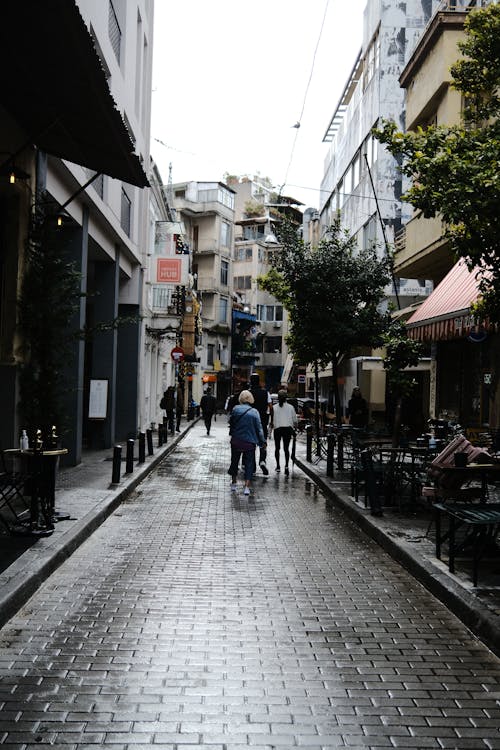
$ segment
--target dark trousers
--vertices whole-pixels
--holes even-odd
[[[235,447],[232,443],[231,446],[231,464],[228,472],[232,477],[235,482],[238,472],[238,468],[241,455],[243,455],[243,462],[244,476],[245,480],[251,480],[255,471],[255,449],[244,451]]]
[[[283,447],[285,458],[285,466],[288,466],[290,454],[289,451],[289,447],[293,434],[293,428],[289,427],[283,427],[279,428],[275,428],[273,434],[275,445],[275,456],[277,467],[280,463],[280,450],[281,440],[283,443]]]
[[[207,432],[208,435],[210,432],[211,424],[213,416],[213,413],[203,413],[203,418]]]
[[[169,408],[166,412],[167,423],[169,432],[172,434],[174,433],[174,410]]]
[[[267,443],[268,435],[268,429],[269,415],[260,413],[261,422],[265,440]],[[262,446],[259,450],[259,464],[263,462],[265,463],[267,459],[267,450],[266,446]]]

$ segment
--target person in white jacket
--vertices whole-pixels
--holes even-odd
[[[298,422],[297,416],[294,408],[291,404],[287,402],[287,392],[281,389],[278,393],[278,404],[273,410],[271,421],[275,446],[276,472],[280,472],[280,454],[281,440],[283,443],[283,448],[285,459],[285,474],[289,474],[289,459],[290,455],[289,446]]]

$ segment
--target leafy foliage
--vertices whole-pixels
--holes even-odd
[[[452,67],[453,85],[462,93],[465,104],[462,124],[457,126],[434,126],[407,133],[400,132],[394,122],[384,121],[381,128],[372,131],[393,155],[402,158],[402,172],[412,180],[412,185],[403,198],[421,211],[426,218],[441,215],[446,225],[446,234],[457,257],[464,257],[470,269],[478,267],[483,312],[495,320],[500,320],[500,250],[498,240],[500,233],[500,129],[499,113],[500,69],[500,6],[493,4],[487,7],[470,13],[465,23],[466,40],[458,45],[467,58],[459,61]]]
[[[389,390],[397,397],[408,396],[415,387],[415,381],[411,374],[404,370],[408,367],[413,367],[417,365],[421,356],[422,350],[422,343],[407,336],[405,322],[398,320],[392,320],[382,337],[386,352],[383,361],[384,368],[387,373]]]
[[[44,215],[43,208],[38,208],[32,218],[30,239],[27,245],[25,257],[25,269],[19,301],[19,326],[24,352],[24,362],[20,370],[20,395],[22,415],[31,428],[39,427],[47,431],[53,423],[60,428],[63,420],[61,409],[61,395],[68,387],[65,378],[66,365],[71,353],[74,336],[70,323],[80,304],[80,275],[75,266],[61,252],[61,245],[57,237],[57,231]]]

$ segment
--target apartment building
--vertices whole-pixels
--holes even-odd
[[[252,178],[246,177],[227,179],[236,194],[235,207],[235,233],[233,275],[233,351],[232,355],[233,387],[235,391],[247,382],[252,371],[258,372],[267,389],[276,393],[284,379],[284,372],[288,354],[285,338],[288,328],[288,317],[285,309],[272,295],[258,287],[256,279],[270,270],[272,255],[279,247],[276,235],[277,228],[285,215],[300,227],[302,223],[301,203],[289,197],[278,195],[268,180],[257,176]]]
[[[79,463],[83,446],[105,446],[137,432],[140,371],[140,319],[143,256],[148,245],[148,186],[153,0],[55,0],[49,4],[23,0],[5,6],[1,36],[5,70],[10,70],[2,88],[0,133],[3,171],[23,166],[23,177],[14,183],[4,179],[0,188],[0,211],[3,215],[0,260],[2,292],[1,301],[0,394],[2,414],[2,444],[15,445],[21,427],[47,427],[23,421],[33,404],[24,403],[20,377],[36,373],[39,364],[33,361],[33,348],[20,332],[17,302],[26,275],[26,245],[47,242],[57,255],[72,262],[79,275],[80,301],[67,329],[86,333],[74,338],[66,363],[67,387],[55,396],[63,403],[64,424],[56,425],[71,463]],[[22,33],[24,43],[19,46],[18,33]]]
[[[185,237],[190,249],[190,275],[193,291],[189,296],[186,309],[188,315],[184,320],[184,339],[189,328],[194,348],[193,358],[186,370],[187,385],[186,396],[189,403],[192,399],[199,403],[204,389],[210,385],[219,405],[223,405],[231,390],[231,363],[230,359],[232,314],[232,262],[234,235],[235,191],[223,182],[189,182],[172,185],[173,204],[177,218],[185,228]]]
[[[432,5],[412,0],[403,6],[394,0],[384,3],[368,0],[363,18],[363,43],[325,133],[323,141],[330,144],[321,187],[320,222],[323,231],[331,222],[333,217],[340,213],[342,223],[356,239],[360,248],[376,247],[381,255],[392,247],[396,233],[409,215],[409,209],[399,200],[404,188],[396,160],[372,137],[371,130],[383,118],[391,119],[403,128],[405,107],[404,94],[399,85],[399,76],[432,12]],[[372,414],[383,413],[385,409],[385,378],[380,359],[368,350],[365,355],[345,363],[341,386],[341,396],[346,405],[353,386],[358,383],[370,404]],[[433,286],[425,277],[419,278],[400,275],[386,291],[387,300],[402,308],[428,295]],[[328,399],[331,394],[330,374],[325,370],[321,375],[322,395]]]
[[[436,286],[432,293],[408,320],[409,335],[427,344],[431,358],[431,375],[429,386],[430,415],[435,418],[454,419],[471,428],[479,429],[498,424],[499,410],[493,391],[495,364],[500,358],[500,343],[498,334],[486,326],[480,326],[470,312],[470,305],[480,296],[474,272],[469,272],[463,261],[456,262],[444,233],[444,227],[440,217],[426,218],[416,209],[408,218],[397,238],[395,262],[396,273],[404,275],[416,275],[433,280]],[[457,44],[464,36],[464,22],[470,9],[478,6],[478,2],[443,2],[433,16],[401,73],[400,84],[406,95],[406,130],[413,130],[430,125],[453,125],[461,123],[462,94],[451,87],[450,67],[461,56]]]

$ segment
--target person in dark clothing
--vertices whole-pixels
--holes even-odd
[[[366,427],[368,423],[368,409],[366,400],[362,396],[360,388],[356,386],[353,390],[351,398],[348,403],[348,415],[351,426],[362,429]]]
[[[184,389],[180,384],[177,389],[175,404],[176,418],[176,431],[180,433],[180,427],[183,409],[184,397]]]
[[[267,448],[268,426],[270,415],[272,411],[272,400],[270,395],[267,390],[260,385],[260,377],[256,372],[250,376],[250,391],[254,398],[254,407],[259,413],[260,418],[265,439],[265,444],[260,446],[259,465],[264,475],[268,475],[269,473],[266,462],[267,456]]]
[[[211,390],[208,386],[205,393],[202,397],[200,402],[200,406],[202,414],[206,429],[207,435],[210,435],[211,422],[216,410],[216,398],[212,394]]]
[[[172,435],[174,432],[174,425],[175,403],[175,389],[173,386],[169,386],[165,392],[160,402],[160,408],[164,409],[166,413],[167,425],[169,431]]]

